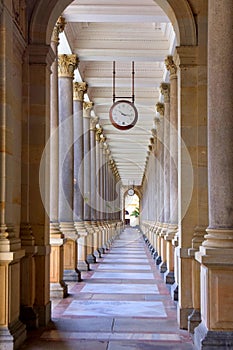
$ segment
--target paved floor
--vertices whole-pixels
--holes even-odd
[[[84,280],[79,283],[69,283],[69,298],[53,301],[53,321],[47,328],[33,333],[21,349],[28,350],[42,350],[46,349],[67,350],[131,350],[135,349],[152,350],[193,350],[192,342],[187,332],[179,329],[176,322],[176,305],[171,299],[167,288],[147,249],[145,244],[137,230],[128,227],[119,239],[115,241],[111,249],[99,259],[97,264],[91,266],[92,270],[82,274]]]

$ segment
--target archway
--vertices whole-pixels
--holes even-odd
[[[136,193],[133,195],[126,194],[125,199],[125,225],[129,225],[132,227],[139,226],[140,209],[140,202],[139,197]]]

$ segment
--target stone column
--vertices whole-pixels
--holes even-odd
[[[59,213],[60,229],[67,240],[64,249],[65,268],[64,275],[64,280],[80,280],[79,272],[77,270],[77,242],[78,236],[74,227],[73,214],[73,198],[74,176],[74,169],[73,130],[73,78],[74,70],[77,68],[78,60],[76,55],[69,55],[63,54],[58,56],[58,68],[59,106]]]
[[[83,114],[84,120],[83,118],[84,150],[84,206],[84,222],[86,229],[88,233],[87,238],[87,260],[88,264],[96,262],[96,258],[93,253],[94,253],[93,244],[94,235],[94,231],[91,225],[91,175],[92,171],[91,156],[91,147],[90,132],[91,110],[93,107],[93,102],[84,102],[83,107],[84,107]]]
[[[161,239],[161,246],[162,262],[160,265],[160,272],[167,272],[167,243],[165,239],[167,232],[170,220],[170,84],[166,83],[162,83],[160,86],[161,93],[164,97],[164,135],[163,140],[164,158],[163,162],[164,166],[164,187],[163,185],[164,191],[164,219],[163,228],[160,233]]]
[[[159,101],[156,105],[156,109],[157,111],[160,115],[160,121],[158,131],[158,175],[159,185],[158,190],[159,194],[158,219],[159,221],[158,226],[156,231],[157,243],[158,256],[157,256],[155,261],[158,266],[161,262],[161,239],[160,232],[162,231],[164,219],[164,166],[163,168],[164,162],[164,146],[163,142],[164,134],[164,104],[160,102]]]
[[[93,254],[97,257],[101,257],[99,250],[98,252],[99,244],[99,240],[100,230],[98,229],[97,222],[97,200],[98,196],[97,195],[98,187],[97,176],[98,168],[99,164],[97,164],[97,149],[98,145],[96,139],[96,126],[100,118],[96,117],[92,117],[90,120],[90,136],[91,158],[91,224],[94,232],[93,237]]]
[[[50,164],[50,242],[51,246],[50,267],[50,297],[67,297],[67,286],[63,280],[64,262],[64,235],[60,232],[58,218],[58,206],[59,200],[58,196],[59,190],[59,148],[58,127],[59,123],[58,116],[58,72],[57,53],[57,49],[59,42],[59,34],[64,30],[65,22],[64,18],[60,17],[54,28],[51,40],[51,46],[54,52],[56,58],[51,67],[52,73],[50,79],[50,130],[51,134],[50,139],[50,155],[51,159]]]
[[[74,119],[74,222],[76,230],[78,234],[78,269],[81,271],[85,271],[89,270],[89,265],[86,260],[87,256],[87,241],[86,243],[87,232],[86,228],[84,224],[84,176],[83,157],[84,153],[83,138],[83,110],[84,94],[87,90],[87,84],[84,82],[74,82],[73,87],[73,97]]]
[[[175,280],[174,269],[174,249],[173,240],[178,231],[178,165],[178,134],[177,130],[178,118],[178,105],[177,82],[177,68],[173,60],[173,56],[167,56],[165,63],[166,67],[170,74],[170,145],[169,149],[170,153],[170,222],[167,233],[165,239],[167,242],[167,258],[167,273],[165,279],[166,283],[172,284],[175,283],[177,285],[172,287],[178,291],[177,287],[178,279]],[[175,242],[177,243],[178,236]]]
[[[201,310],[202,322],[195,330],[194,338],[197,349],[226,349],[233,348],[233,300],[232,296],[233,278],[233,191],[233,136],[233,120],[232,116],[233,106],[233,75],[229,73],[233,48],[233,41],[225,38],[232,38],[233,32],[232,20],[233,16],[233,10],[232,1],[213,0],[208,3],[208,117],[208,175],[209,197],[209,226],[207,230],[206,240],[202,244],[196,258],[201,264]]]
[[[26,339],[26,326],[19,320],[20,310],[20,261],[25,254],[25,251],[21,247],[19,235],[21,196],[20,190],[21,178],[21,151],[22,85],[22,55],[26,45],[14,23],[11,17],[11,2],[5,2],[0,14],[1,19],[0,24],[0,76],[1,80],[0,91],[0,104],[1,108],[0,127],[1,148],[0,157],[0,200],[1,204],[0,219],[0,284],[1,288],[0,297],[0,349],[13,349],[16,344],[19,345]]]

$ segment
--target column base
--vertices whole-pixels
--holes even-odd
[[[81,271],[90,271],[89,263],[86,261],[78,261],[78,269]]]
[[[39,325],[40,327],[47,326],[51,319],[51,301],[50,301],[45,305],[35,305],[35,309],[38,314],[39,320]]]
[[[64,281],[74,281],[78,282],[82,281],[81,276],[81,271],[80,273],[79,269],[72,270],[66,269],[63,274]]]
[[[22,305],[20,309],[20,319],[26,326],[27,330],[31,330],[36,329],[39,327],[39,322],[38,315],[36,312],[33,308],[34,307],[24,306]]]
[[[50,283],[50,297],[53,298],[64,298],[68,296],[68,287],[67,285],[64,281],[60,283]]]
[[[177,320],[179,324],[180,329],[183,329],[188,330],[188,318],[192,312],[194,310],[191,308],[180,308],[179,304],[177,310]]]
[[[171,296],[174,301],[178,301],[178,287],[177,283],[174,283],[171,287],[170,294],[171,292]]]
[[[26,331],[26,326],[22,322],[18,320],[11,325],[7,328],[0,327],[0,349],[3,350],[13,350],[19,347],[26,339],[27,334]]]
[[[162,261],[161,256],[157,256],[156,260],[155,258],[155,263],[156,265],[160,265]]]
[[[194,309],[191,315],[188,316],[188,329],[189,333],[194,334],[194,330],[201,322],[201,315],[200,310]]]
[[[96,249],[94,252],[94,256],[97,258],[101,258],[101,253],[99,249]]]
[[[224,350],[233,349],[233,335],[232,331],[209,331],[206,327],[203,322],[198,325],[200,326],[195,328],[194,335],[194,341],[195,349],[200,350]]]
[[[169,272],[168,270],[164,275],[164,282],[167,284],[171,284],[171,285],[175,283],[175,281],[174,272],[172,271]]]
[[[91,254],[90,254],[88,255],[87,256],[87,262],[88,264],[92,264],[96,263],[96,259],[95,255]]]
[[[166,262],[161,262],[159,266],[159,272],[161,273],[165,273],[167,270],[167,266]]]
[[[101,255],[104,254],[105,254],[105,250],[102,246],[101,248],[98,248],[98,252],[99,251]]]

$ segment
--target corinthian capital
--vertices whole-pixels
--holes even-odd
[[[83,105],[83,109],[84,111],[83,116],[87,118],[90,118],[90,114],[91,110],[93,107],[94,103],[92,102],[84,102]]]
[[[65,27],[66,21],[65,23],[65,18],[61,16],[60,16],[57,21],[53,30],[52,37],[52,39],[51,40],[57,43],[59,43],[59,34],[63,32]]]
[[[176,74],[177,72],[177,67],[174,62],[173,60],[173,56],[170,55],[166,57],[165,61],[165,65],[167,69],[170,73],[170,75]]]
[[[160,102],[159,101],[156,105],[156,111],[162,116],[164,116],[164,104]]]
[[[92,117],[90,120],[90,130],[95,131],[96,131],[96,125],[97,125],[99,121],[99,117],[95,116],[96,117]]]
[[[77,101],[83,102],[84,95],[87,91],[88,86],[86,82],[74,82],[73,85],[73,99]]]
[[[170,98],[170,84],[168,83],[164,83],[164,82],[160,84],[160,89],[161,93],[164,97],[164,101],[165,103],[169,102]]]
[[[73,54],[68,55],[66,54],[62,54],[58,55],[58,71],[59,77],[68,77],[73,78],[74,72],[74,71],[78,66],[78,59],[77,55]]]

